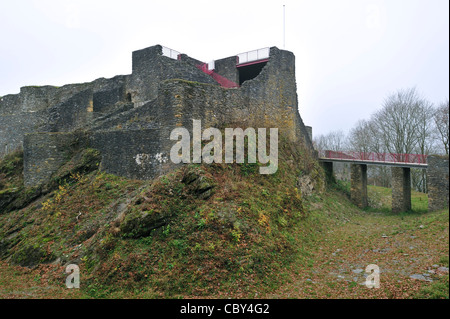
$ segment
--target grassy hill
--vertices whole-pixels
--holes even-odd
[[[351,204],[346,193],[346,185],[325,186],[323,173],[317,162],[300,146],[282,142],[280,150],[278,172],[272,175],[259,175],[257,164],[186,165],[153,181],[129,180],[98,171],[99,156],[95,150],[85,150],[74,155],[54,176],[50,183],[34,189],[24,189],[21,175],[22,155],[18,152],[6,157],[0,164],[0,298],[295,298],[448,298],[448,275],[437,270],[448,266],[448,210],[428,214],[423,207],[426,195],[413,193],[413,212],[394,215],[389,212],[389,190],[370,187],[369,194],[376,207],[363,211]],[[382,270],[380,289],[369,289],[363,285],[365,266],[377,263]],[[80,289],[66,289],[65,265],[73,263],[80,266]],[[433,281],[415,280],[409,276],[424,273]]]

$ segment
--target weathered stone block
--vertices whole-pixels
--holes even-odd
[[[119,228],[121,233],[126,237],[137,238],[148,236],[152,230],[159,228],[166,225],[170,221],[171,215],[164,211],[161,212],[157,211],[134,211],[126,215]]]

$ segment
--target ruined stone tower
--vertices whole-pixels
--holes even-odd
[[[98,149],[102,154],[101,168],[107,172],[130,178],[149,179],[166,172],[174,166],[167,158],[173,143],[169,139],[170,131],[181,126],[191,129],[193,119],[201,120],[204,127],[222,127],[226,125],[238,125],[242,127],[276,127],[289,140],[303,143],[312,150],[311,140],[298,111],[295,75],[295,58],[293,53],[273,47],[249,52],[208,63],[202,62],[164,47],[158,45],[132,52],[132,75],[120,75],[110,79],[101,78],[89,83],[66,85],[62,87],[45,86],[21,88],[20,93],[0,98],[0,158],[16,149],[24,147],[24,174],[26,187],[46,182],[67,158],[68,145],[78,144]]]

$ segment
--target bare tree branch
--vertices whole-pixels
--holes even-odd
[[[449,100],[445,101],[447,102],[442,102],[438,107],[435,112],[433,117],[436,128],[436,135],[438,140],[442,143],[444,147],[445,153],[447,156],[449,153]]]

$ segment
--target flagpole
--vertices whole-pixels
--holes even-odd
[[[285,49],[285,5],[283,5],[283,49]]]

